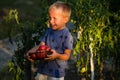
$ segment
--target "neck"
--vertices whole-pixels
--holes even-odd
[[[64,26],[59,29],[60,30],[66,29],[65,28],[65,26]]]

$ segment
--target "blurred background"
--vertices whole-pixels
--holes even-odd
[[[67,0],[60,0],[66,2],[71,6],[72,12],[71,18],[67,26],[69,29],[74,38],[74,49],[70,59],[68,62],[68,68],[66,69],[66,73],[65,80],[120,80],[120,75],[119,77],[120,71],[120,48],[119,50],[120,44],[119,40],[120,38],[120,8],[119,3],[120,5],[120,0]],[[33,78],[36,73],[33,69],[35,69],[37,62],[33,64],[28,61],[25,57],[26,52],[31,48],[39,43],[38,39],[43,35],[45,31],[49,26],[47,10],[50,5],[57,0],[4,0],[0,1],[0,80],[33,80]]]

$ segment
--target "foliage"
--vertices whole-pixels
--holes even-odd
[[[103,0],[104,1],[94,0],[76,0],[76,3],[74,5],[74,11],[73,15],[74,15],[73,19],[75,23],[76,27],[76,31],[78,32],[78,40],[76,45],[74,49],[74,55],[76,56],[77,60],[76,66],[78,67],[78,72],[80,72],[80,74],[84,75],[84,74],[88,77],[89,77],[90,67],[90,62],[89,64],[91,52],[91,46],[92,48],[92,52],[94,61],[95,69],[96,72],[94,73],[99,73],[101,75],[99,72],[100,72],[101,66],[102,63],[106,61],[106,59],[110,59],[114,57],[112,56],[118,55],[119,51],[118,46],[119,42],[118,41],[120,36],[118,24],[117,26],[115,25],[120,23],[117,20],[116,24],[115,24],[110,21],[110,17],[114,17],[114,14],[109,12],[109,3]],[[119,19],[119,16],[117,16],[117,19]],[[116,57],[113,58],[116,59]],[[117,13],[116,15],[118,15]]]
[[[11,37],[15,36],[15,34],[19,33],[20,28],[17,28],[19,23],[18,18],[18,11],[16,9],[13,9],[9,10],[9,12],[7,16],[4,16],[4,21],[2,22],[3,26],[4,24],[6,28],[5,32],[6,31],[7,36],[8,36],[11,43],[12,43]],[[0,29],[3,30],[5,29]],[[3,33],[3,35],[4,35],[4,34]]]
[[[25,22],[19,21],[20,18],[19,18],[18,14],[17,16],[18,13],[16,9],[11,11],[16,14],[12,14],[12,16],[10,11],[10,15],[7,16],[6,21],[10,22],[8,23],[7,24],[11,23],[12,19],[13,20],[17,21],[15,22],[18,23],[18,27],[20,28],[20,33],[16,35],[16,37],[15,42],[17,46],[17,50],[15,50],[15,53],[13,57],[11,62],[9,64],[9,69],[10,69],[9,71],[14,74],[13,75],[11,78],[13,80],[29,80],[32,78],[28,76],[31,76],[32,72],[31,71],[31,62],[28,61],[25,56],[27,51],[34,46],[38,44],[39,44],[39,39],[43,34],[46,29],[48,24],[47,19],[47,14],[46,14],[43,12],[41,12],[42,16],[40,19],[36,19],[35,21],[31,22],[29,20]],[[12,31],[12,29],[14,28],[10,27]],[[44,4],[44,1],[43,2]]]

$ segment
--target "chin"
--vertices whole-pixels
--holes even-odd
[[[56,28],[52,27],[50,27],[54,30],[58,30]]]
[[[56,30],[58,29],[53,29],[53,28],[51,29]]]

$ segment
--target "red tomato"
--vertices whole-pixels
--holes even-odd
[[[39,46],[38,50],[41,51],[41,50],[45,50],[46,48],[46,46],[44,45],[40,45],[42,46]]]
[[[31,55],[31,58],[37,60],[44,58],[46,58],[48,54],[52,54],[50,52],[50,47],[46,45],[41,45],[40,47],[39,45],[38,51]]]
[[[36,58],[36,54],[34,53],[30,53],[30,55],[31,59],[35,60]]]
[[[50,51],[50,47],[48,46],[46,46],[46,51]]]
[[[37,59],[41,59],[46,57],[47,56],[45,52],[40,52],[36,54],[37,58]]]

